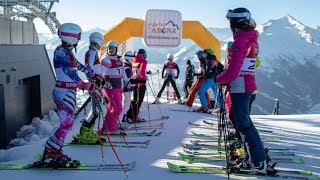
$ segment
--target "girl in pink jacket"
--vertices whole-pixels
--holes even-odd
[[[246,150],[247,156],[239,165],[239,168],[244,169],[249,169],[261,173],[266,173],[267,164],[266,163],[266,155],[259,135],[249,116],[249,101],[253,93],[257,88],[255,78],[255,65],[259,47],[257,42],[258,38],[258,32],[254,30],[255,28],[255,22],[251,17],[251,13],[245,8],[237,8],[233,10],[229,10],[226,16],[230,22],[230,26],[233,33],[234,42],[231,47],[228,59],[230,61],[227,69],[218,75],[215,80],[220,84],[227,84],[230,94],[235,124],[236,129],[240,132],[243,144]]]

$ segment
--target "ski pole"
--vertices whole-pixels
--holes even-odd
[[[127,178],[128,176],[128,174],[125,168],[124,167],[124,166],[117,153],[116,150],[115,150],[111,140],[110,137],[109,133],[107,129],[105,129],[106,134],[107,138],[108,141],[115,155],[123,170]],[[99,110],[103,117],[104,117],[104,113],[103,112],[100,103],[99,106]]]
[[[150,76],[150,80],[151,78],[152,86],[155,93],[155,88],[153,80],[151,74]]]
[[[150,113],[150,105],[148,99],[148,91],[146,91],[147,95],[147,107],[148,111],[149,125],[151,131],[151,126]]]
[[[97,106],[99,111],[98,128],[98,135],[100,148],[102,157],[102,161],[105,162],[105,158],[103,150],[103,144],[101,136],[100,123],[101,118],[102,114],[101,111],[102,113],[101,103],[100,105],[101,101],[98,102],[95,102]],[[97,99],[98,99],[98,97],[94,98]],[[97,94],[96,95],[97,97]]]

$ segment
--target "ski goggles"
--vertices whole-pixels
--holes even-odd
[[[227,15],[226,13],[226,17],[229,21],[231,17],[232,18],[243,18],[250,19],[251,17],[251,13],[247,12],[239,13],[235,13],[231,12],[234,10],[228,10]]]

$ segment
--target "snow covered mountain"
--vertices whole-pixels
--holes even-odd
[[[289,15],[276,20],[271,20],[257,27],[260,34],[259,40],[260,48],[259,56],[262,62],[260,67],[257,70],[257,80],[259,91],[257,98],[253,106],[252,114],[269,114],[272,112],[275,98],[280,99],[280,114],[320,113],[320,96],[319,92],[320,86],[318,82],[320,75],[320,28],[314,29],[306,26]],[[151,48],[144,46],[141,38],[133,38],[134,49],[145,48],[148,53],[148,59],[154,72],[163,67],[155,64],[163,64],[167,53],[175,53],[175,60],[179,65],[181,72],[179,83],[181,88],[183,81],[183,73],[185,70],[185,63],[186,59],[190,59],[195,65],[197,61],[195,54],[200,49],[192,40],[183,40],[179,47],[165,49]],[[106,32],[98,28],[83,33],[78,48],[77,58],[82,61],[88,46],[88,37],[93,31]],[[54,48],[61,43],[58,37],[49,37],[39,34],[40,43],[46,44],[49,56],[52,59]],[[233,37],[229,28],[208,28],[208,30],[216,36],[220,41],[222,45]],[[225,57],[225,53],[223,45],[221,55],[222,61]]]
[[[277,20],[272,20],[258,27],[260,34],[260,56],[262,61],[261,66],[257,70],[257,81],[260,92],[255,103],[254,112],[259,113],[263,112],[267,113],[271,111],[274,103],[274,98],[277,97],[280,101],[280,113],[286,114],[301,113],[320,113],[320,96],[319,91],[320,87],[319,83],[320,71],[320,49],[319,42],[320,30],[311,28],[306,26],[289,15]]]

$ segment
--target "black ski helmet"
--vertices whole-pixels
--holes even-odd
[[[147,54],[145,50],[143,49],[139,49],[138,52],[138,54],[141,54],[145,59],[147,56]]]
[[[255,21],[251,18],[251,14],[249,10],[245,8],[235,8],[237,9],[229,10],[226,16],[226,17],[230,22],[230,28],[233,29],[237,28],[238,29],[248,30],[251,29],[255,29],[256,25]]]

